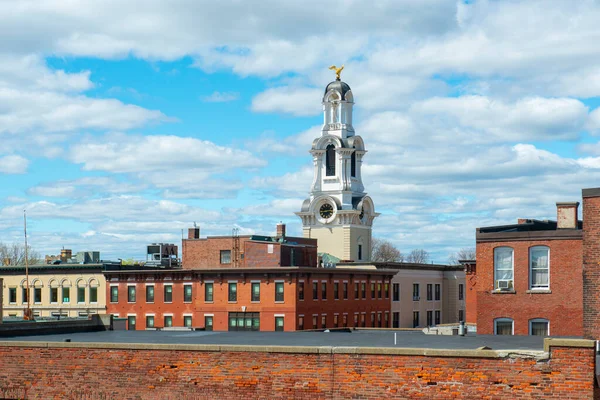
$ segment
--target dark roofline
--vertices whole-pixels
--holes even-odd
[[[275,274],[298,273],[331,274],[343,274],[354,273],[378,275],[393,275],[397,271],[381,269],[326,268],[306,267],[254,267],[252,268],[214,268],[192,269],[187,269],[167,270],[163,269],[157,270],[140,270],[104,271],[105,275],[145,274],[187,274],[238,274],[264,273]]]
[[[545,240],[582,240],[583,236],[583,230],[579,229],[563,229],[539,231],[517,231],[482,232],[477,228],[476,235],[476,243],[511,241],[522,241]]]
[[[61,264],[38,264],[29,266],[28,268],[31,273],[32,271],[39,272],[50,272],[60,270],[90,270],[97,269],[102,272],[105,264],[101,263],[87,264],[77,264],[63,263]],[[25,272],[26,266],[24,265],[18,265],[14,266],[4,266],[0,267],[0,274],[7,272]]]
[[[590,197],[600,197],[600,188],[584,188],[586,189],[582,189],[582,196],[583,198]]]

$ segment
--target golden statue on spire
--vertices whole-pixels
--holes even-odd
[[[344,68],[344,65],[343,65],[339,68],[338,68],[334,65],[333,65],[329,67],[330,70],[334,70],[336,74],[336,80],[340,80],[340,76],[341,72]]]

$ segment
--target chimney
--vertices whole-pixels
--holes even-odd
[[[60,258],[60,259],[62,262],[66,262],[72,258],[72,250],[70,249],[63,249],[65,248],[61,249]]]
[[[188,231],[188,239],[199,239],[200,237],[200,229],[199,227],[195,227],[193,228],[189,228]]]
[[[286,225],[281,222],[276,225],[276,237],[285,237],[286,231]]]
[[[578,225],[578,210],[579,202],[556,202],[557,210],[557,229],[577,229]]]
[[[582,245],[583,249],[583,334],[585,339],[600,339],[600,303],[599,299],[600,289],[600,254],[600,188],[582,189],[583,207],[583,241]]]

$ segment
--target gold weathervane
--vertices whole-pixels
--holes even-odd
[[[340,80],[340,76],[341,72],[344,68],[344,65],[343,65],[339,68],[338,68],[334,65],[333,65],[329,67],[330,70],[334,70],[336,74],[336,80]]]

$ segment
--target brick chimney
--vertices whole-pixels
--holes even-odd
[[[577,229],[578,225],[578,212],[579,202],[556,202],[557,212],[557,229]]]
[[[281,222],[276,225],[276,237],[285,237],[286,231],[286,225]]]
[[[199,239],[200,237],[200,228],[198,227],[188,228],[188,239]]]
[[[72,258],[72,250],[70,249],[63,249],[65,248],[61,249],[60,259],[62,262],[66,262]]]
[[[600,339],[600,188],[582,189],[583,207],[583,333],[585,338],[592,339]]]

